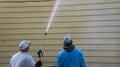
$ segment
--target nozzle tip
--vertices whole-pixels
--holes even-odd
[[[47,33],[44,34],[47,35]]]

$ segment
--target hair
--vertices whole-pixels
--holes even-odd
[[[28,47],[24,49],[20,49],[20,51],[24,52],[28,52],[29,50],[29,45]]]

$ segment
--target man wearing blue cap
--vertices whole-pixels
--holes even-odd
[[[63,50],[61,50],[58,54],[57,60],[56,67],[86,67],[86,65],[83,53],[82,52],[82,51],[76,48],[75,47],[73,44],[72,36],[69,34],[67,34],[64,38],[64,43]]]
[[[10,61],[10,67],[35,67],[36,62],[35,61],[31,55],[29,53],[28,55],[29,48],[30,50],[31,41],[27,40],[22,40],[24,41],[21,41],[19,45],[20,51],[13,55]],[[42,61],[42,58],[39,58],[38,61]]]

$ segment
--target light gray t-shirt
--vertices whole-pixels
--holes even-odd
[[[10,67],[35,67],[35,62],[31,55],[30,55],[26,52],[20,52],[22,51],[18,52],[12,56],[11,60],[10,61]]]

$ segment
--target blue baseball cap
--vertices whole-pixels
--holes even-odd
[[[71,34],[67,34],[64,38],[64,44],[67,45],[71,45],[73,43]]]

